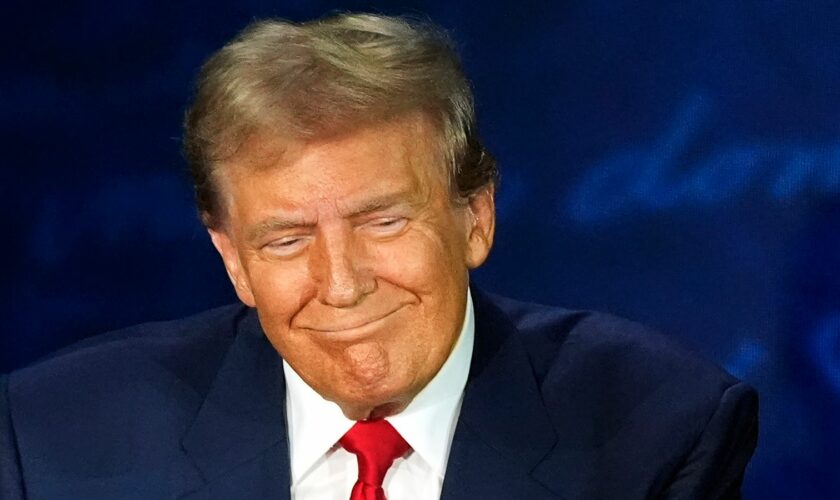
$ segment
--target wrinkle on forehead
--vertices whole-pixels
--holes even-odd
[[[411,166],[413,176],[418,183],[416,190],[428,192],[436,180],[440,180],[444,189],[449,190],[448,173],[436,126],[425,113],[414,112],[383,122],[375,123],[341,133],[303,140],[285,138],[277,134],[271,134],[264,131],[252,134],[235,155],[219,166],[216,182],[227,214],[233,200],[229,187],[233,177],[237,183],[246,184],[259,181],[258,173],[286,167],[300,160],[303,155],[314,152],[324,157],[324,166],[329,164],[332,147],[341,148],[347,138],[368,133],[372,139],[383,138],[382,146],[396,152],[392,157]],[[370,162],[378,162],[380,158],[371,158]],[[375,186],[370,186],[370,192],[376,192]],[[326,180],[322,185],[327,186],[330,181]],[[352,210],[352,206],[345,209]]]

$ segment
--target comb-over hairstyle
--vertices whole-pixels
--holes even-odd
[[[451,191],[454,197],[467,197],[481,188],[497,182],[498,175],[495,160],[486,152],[477,135],[472,92],[451,42],[443,31],[431,23],[406,18],[367,14],[340,14],[299,24],[277,19],[257,21],[246,27],[238,36],[209,58],[200,71],[193,101],[186,113],[183,145],[193,178],[199,212],[205,225],[215,229],[224,218],[220,204],[215,172],[221,162],[233,156],[247,139],[257,133],[270,133],[279,137],[304,140],[349,131],[353,128],[391,119],[412,111],[421,111],[436,125],[441,149],[447,165]]]

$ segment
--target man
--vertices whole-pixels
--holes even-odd
[[[469,284],[468,271],[484,263],[494,241],[496,166],[476,135],[471,92],[445,37],[432,26],[384,16],[344,14],[302,24],[274,20],[254,23],[205,63],[186,121],[185,147],[194,175],[199,210],[243,306],[226,307],[180,321],[139,326],[86,341],[3,380],[0,420],[2,498],[274,498],[319,499],[733,498],[739,496],[740,483],[756,439],[756,396],[751,389],[636,325],[608,316],[525,304],[485,294]]]

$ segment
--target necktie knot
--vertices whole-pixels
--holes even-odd
[[[385,499],[382,484],[387,471],[395,459],[404,455],[411,449],[408,444],[390,423],[383,419],[357,422],[339,441],[343,448],[357,456],[359,472],[359,477],[351,495],[351,500],[378,500]]]

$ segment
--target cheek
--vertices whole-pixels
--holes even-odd
[[[375,245],[370,252],[372,265],[378,277],[418,292],[433,293],[446,286],[446,282],[454,279],[460,282],[460,277],[467,271],[463,259],[463,245],[451,238],[445,238],[437,231],[427,228],[418,228],[398,239],[388,243]]]
[[[256,302],[256,307],[262,314],[267,323],[273,328],[287,329],[291,319],[311,298],[314,294],[314,288],[305,265],[285,262],[255,261],[248,269],[252,291]]]

